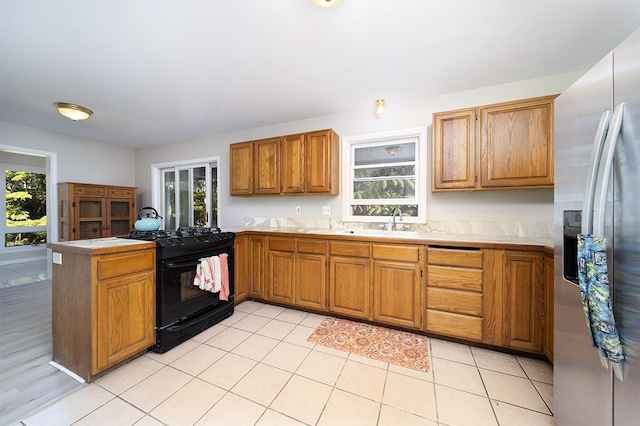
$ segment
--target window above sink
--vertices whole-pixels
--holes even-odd
[[[343,221],[374,222],[386,223],[390,219],[394,210],[399,209],[402,215],[402,221],[408,223],[424,223],[426,219],[426,146],[427,142],[424,128],[399,131],[343,138],[342,156],[343,162]]]

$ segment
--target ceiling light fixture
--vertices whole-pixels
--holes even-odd
[[[386,104],[386,100],[382,98],[375,100],[375,113],[378,118],[380,118],[384,115],[385,111]]]
[[[385,149],[389,155],[395,156],[402,150],[402,146],[400,145],[395,145],[391,146],[387,146]]]
[[[321,7],[329,7],[334,6],[340,2],[340,0],[312,0],[314,4],[315,4]]]
[[[88,118],[93,112],[89,109],[85,107],[74,104],[61,102],[55,102],[54,105],[57,109],[60,114],[74,121],[84,120]]]

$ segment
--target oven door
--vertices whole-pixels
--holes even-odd
[[[157,326],[162,327],[211,308],[220,303],[219,294],[201,290],[193,284],[199,259],[213,254],[160,260],[158,264],[157,291]]]

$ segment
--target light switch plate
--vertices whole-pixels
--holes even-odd
[[[52,262],[55,264],[62,264],[62,253],[58,252],[53,252],[52,257]]]

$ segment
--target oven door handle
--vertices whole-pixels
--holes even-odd
[[[187,267],[191,267],[196,266],[201,262],[199,261],[189,261],[191,262],[178,263],[170,262],[166,264],[166,268],[177,269]]]

